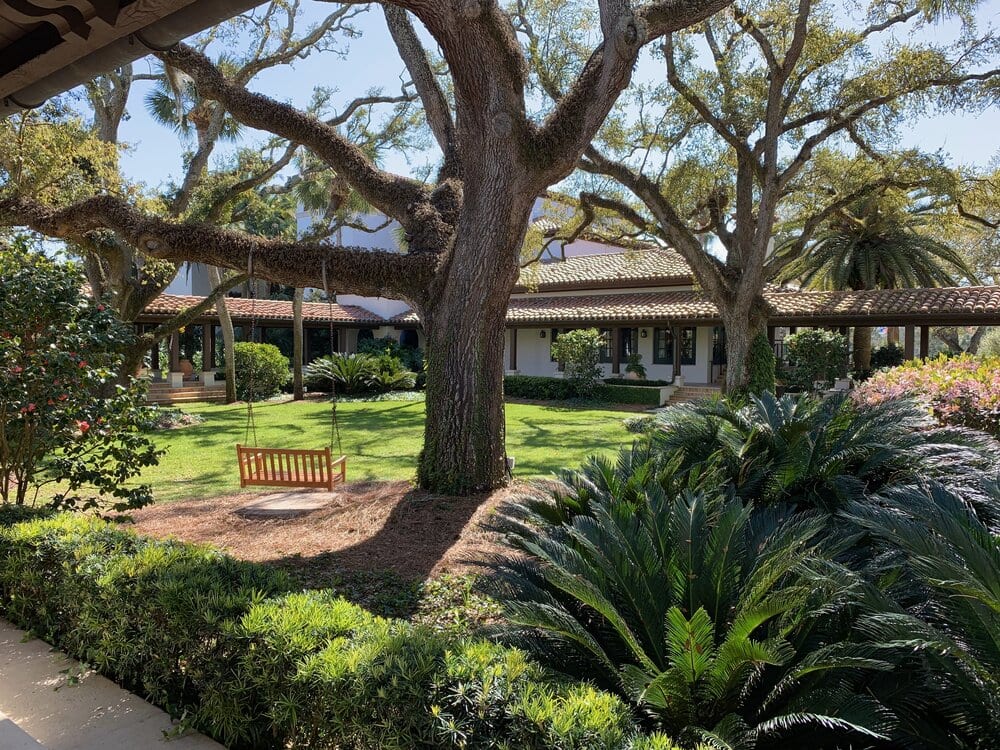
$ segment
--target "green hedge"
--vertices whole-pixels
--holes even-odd
[[[145,538],[103,521],[65,514],[42,520],[21,521],[0,529],[0,609],[7,618],[51,642],[232,748],[562,748],[667,750],[673,746],[664,736],[641,736],[623,702],[590,686],[559,679],[528,659],[522,652],[481,641],[461,639],[400,621],[380,618],[327,592],[291,592],[288,578],[264,566],[238,561],[212,548]],[[0,514],[0,524],[18,520],[14,514]]]
[[[606,378],[603,382],[610,385],[622,385],[634,387],[660,387],[672,385],[671,381],[650,379],[642,380],[636,380],[625,378]]]
[[[553,377],[515,375],[504,377],[505,396],[510,397],[537,400],[550,400],[559,401],[577,399],[579,395],[572,381]],[[622,385],[605,382],[596,387],[592,400],[611,403],[648,405],[654,407],[659,405],[659,387],[643,387],[635,385]]]

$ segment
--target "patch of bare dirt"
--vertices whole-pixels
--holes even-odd
[[[287,564],[296,560],[323,561],[327,566],[354,572],[391,571],[406,579],[423,579],[445,573],[466,572],[500,548],[494,535],[480,526],[501,502],[528,488],[522,484],[488,494],[462,498],[440,496],[414,488],[407,481],[358,483],[339,486],[330,505],[301,517],[278,519],[245,518],[236,511],[261,497],[257,493],[171,503],[147,507],[133,514],[138,532],[160,537],[175,537],[187,541],[213,544],[244,560]]]

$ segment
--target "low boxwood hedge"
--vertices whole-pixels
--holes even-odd
[[[572,381],[564,379],[540,376],[513,375],[504,377],[505,395],[509,397],[536,400],[566,401],[580,398]],[[591,399],[599,402],[659,406],[659,396],[660,392],[658,387],[642,386],[632,381],[620,381],[632,383],[628,385],[606,382],[597,386]]]
[[[326,591],[293,592],[287,577],[262,565],[238,561],[210,547],[145,538],[104,521],[65,514],[41,520],[22,520],[23,514],[1,514],[0,543],[0,612],[15,623],[39,635],[232,748],[562,748],[667,750],[674,746],[662,735],[642,735],[622,701],[589,685],[561,679],[528,659],[522,652],[486,642],[459,638],[401,621],[380,618]]]

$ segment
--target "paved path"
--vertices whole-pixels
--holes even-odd
[[[197,733],[166,740],[163,733],[172,729],[172,722],[166,713],[93,672],[82,672],[80,664],[36,638],[25,642],[25,633],[0,618],[0,750],[143,750],[147,748],[169,750],[222,750],[222,746]],[[79,679],[70,682],[71,674]]]

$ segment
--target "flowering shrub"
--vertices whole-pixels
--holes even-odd
[[[151,503],[150,487],[130,483],[144,467],[157,463],[159,452],[139,430],[147,417],[142,389],[134,383],[126,387],[115,383],[123,347],[133,334],[102,304],[87,299],[81,292],[82,276],[74,264],[58,263],[43,255],[0,247],[0,503],[26,504],[34,490],[48,483],[60,483],[53,506],[88,508],[106,504],[119,511]]]
[[[901,366],[878,373],[854,391],[854,397],[859,403],[874,404],[906,397],[913,397],[926,406],[940,422],[951,425],[964,426],[985,431],[1000,437],[1000,357],[978,358],[966,354],[958,357],[949,358],[943,355],[931,360],[906,362]]]

